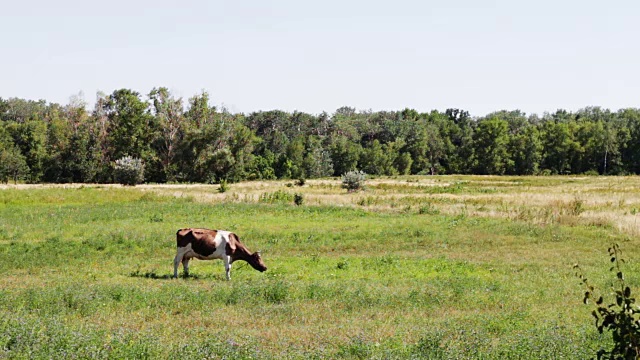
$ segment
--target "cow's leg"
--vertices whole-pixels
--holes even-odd
[[[182,248],[178,248],[177,251],[177,253],[174,259],[174,273],[173,277],[176,278],[178,277],[178,267],[181,261],[182,261],[185,254],[185,252]]]
[[[184,272],[185,277],[188,277],[189,275],[189,262],[190,258],[186,257],[183,257],[182,261]]]
[[[230,274],[231,268],[231,257],[229,256],[223,256],[224,265],[225,265],[226,276],[227,280],[231,280]]]

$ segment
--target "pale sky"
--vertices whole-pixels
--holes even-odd
[[[91,107],[99,90],[108,94],[119,88],[130,88],[146,96],[153,87],[167,86],[176,96],[186,99],[205,90],[211,95],[212,105],[224,105],[233,113],[276,109],[316,114],[349,105],[359,110],[401,110],[407,107],[420,111],[441,110],[452,107],[464,109],[476,116],[503,109],[542,114],[561,108],[573,111],[590,105],[614,109],[640,106],[640,1],[548,0],[525,1],[509,0],[484,1],[480,0],[417,1],[399,0],[328,0],[144,1],[130,0],[94,1],[82,0],[0,1],[0,95],[68,104],[70,97],[81,92]]]

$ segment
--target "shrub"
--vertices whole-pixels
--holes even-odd
[[[141,159],[130,157],[132,156],[126,156],[115,161],[114,168],[114,177],[117,182],[123,185],[128,185],[133,186],[144,181],[144,165]]]
[[[353,192],[366,189],[365,188],[366,173],[362,171],[356,171],[350,171],[342,175],[342,188],[348,189],[348,192]]]
[[[7,183],[9,179],[13,179],[15,184],[20,179],[24,179],[29,172],[29,168],[26,162],[26,158],[21,154],[17,147],[11,147],[13,148],[4,149],[0,148],[0,182]]]
[[[303,194],[299,194],[297,193],[295,194],[294,195],[294,201],[295,205],[302,206],[304,202],[304,199]]]
[[[294,200],[294,196],[287,192],[280,190],[270,193],[266,192],[261,194],[259,198],[259,202],[266,203],[289,203]]]
[[[569,207],[569,211],[571,215],[577,216],[584,212],[585,211],[584,200],[577,197],[575,197],[573,201],[570,202]]]
[[[584,304],[588,304],[589,300],[595,300],[596,308],[592,311],[592,315],[596,320],[595,325],[600,334],[605,330],[612,332],[613,348],[609,350],[601,349],[597,352],[598,359],[640,359],[640,313],[640,309],[635,303],[635,299],[631,294],[631,289],[626,285],[620,264],[625,262],[621,257],[621,251],[617,244],[613,244],[608,250],[613,266],[609,269],[617,274],[612,289],[616,300],[607,306],[602,296],[596,296],[594,287],[590,284],[578,265],[573,266],[578,270],[578,275],[586,289],[583,300]]]
[[[218,192],[223,193],[225,193],[228,189],[228,185],[227,181],[223,179],[224,180],[220,180],[219,185]]]
[[[301,187],[305,185],[306,181],[307,180],[303,177],[300,177],[300,178],[296,180],[295,185],[299,186]]]
[[[592,170],[594,169],[590,170],[589,170],[583,173],[583,175],[590,176],[598,176],[600,175],[597,170]]]

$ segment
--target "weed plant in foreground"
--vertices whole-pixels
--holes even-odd
[[[461,359],[570,359],[590,357],[610,340],[596,331],[582,308],[571,265],[579,262],[596,286],[607,282],[599,251],[604,241],[632,245],[633,239],[609,227],[545,225],[507,219],[432,211],[390,212],[354,207],[296,204],[291,201],[257,201],[253,203],[197,202],[194,196],[176,198],[158,195],[144,188],[88,187],[83,188],[7,189],[0,191],[0,358],[212,358],[306,359],[310,358]],[[225,282],[222,261],[192,261],[190,277],[171,280],[176,230],[186,226],[233,229],[251,250],[261,250],[269,271],[261,274],[240,263],[234,264],[233,281]],[[627,246],[629,259],[640,256],[638,247]],[[628,279],[628,285],[637,290],[638,280]],[[309,180],[298,192],[305,191],[314,184]],[[638,271],[637,265],[629,264],[631,274]]]

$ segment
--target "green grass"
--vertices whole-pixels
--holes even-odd
[[[267,358],[421,358],[561,359],[588,358],[609,340],[593,328],[589,307],[582,305],[582,290],[571,266],[578,262],[595,285],[606,288],[609,279],[606,249],[611,242],[619,242],[629,260],[640,256],[635,240],[608,227],[541,225],[524,221],[442,214],[428,206],[425,211],[389,212],[334,206],[296,206],[278,201],[251,203],[201,203],[189,198],[162,197],[137,188],[0,189],[0,358]],[[234,263],[231,282],[225,281],[222,261],[192,261],[190,278],[171,279],[176,229],[183,227],[204,227],[234,230],[251,250],[261,250],[269,271],[260,274],[243,263]],[[628,265],[629,283],[637,289],[639,267],[631,260]],[[466,185],[465,180],[452,177],[451,182]],[[384,190],[402,192],[404,185]]]

